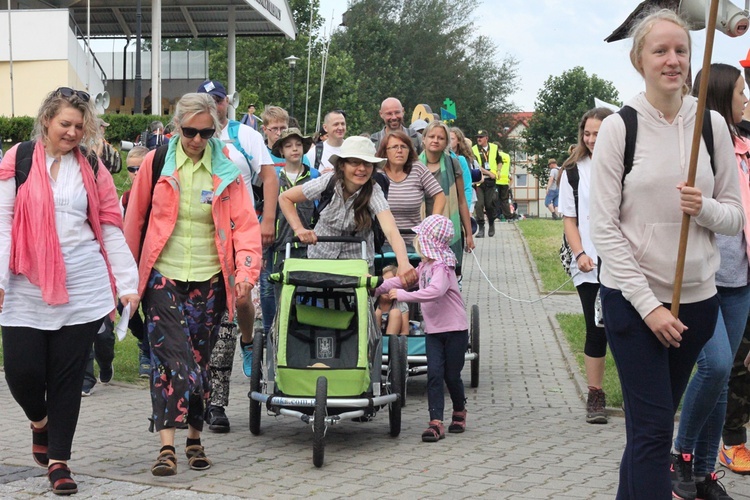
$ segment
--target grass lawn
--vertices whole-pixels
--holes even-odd
[[[562,239],[562,223],[556,220],[534,219],[526,219],[517,223],[527,243],[540,275],[545,291],[552,291],[569,278],[562,268],[559,258],[559,250]],[[585,378],[584,357],[583,351],[585,342],[585,322],[582,314],[557,314],[557,319],[573,354],[578,362],[580,372]],[[609,349],[606,356],[605,378],[603,384],[603,388],[607,396],[607,405],[611,407],[619,407],[622,403],[622,395],[616,368]],[[565,284],[561,291],[576,291],[572,283]]]
[[[563,269],[559,257],[559,251],[562,241],[563,227],[561,221],[549,219],[525,219],[518,222],[517,225],[523,234],[539,272],[544,290],[548,292],[556,289],[570,278]],[[572,281],[564,286],[561,291],[576,292]]]

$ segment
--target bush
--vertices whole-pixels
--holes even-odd
[[[13,144],[30,139],[32,132],[34,119],[30,117],[16,117],[12,118],[0,116],[0,136],[5,141],[9,141]]]
[[[106,137],[109,142],[119,148],[121,140],[133,141],[156,120],[162,121],[166,126],[172,117],[166,116],[138,115],[108,114],[100,117],[111,125],[107,128]],[[5,142],[8,148],[16,143],[30,139],[33,127],[34,118],[25,116],[12,118],[0,116],[0,136]]]

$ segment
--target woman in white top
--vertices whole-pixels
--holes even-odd
[[[591,239],[590,230],[590,184],[592,163],[591,159],[599,129],[603,119],[612,114],[611,110],[604,108],[595,108],[584,113],[579,125],[578,142],[570,157],[563,164],[563,175],[561,176],[559,205],[563,220],[565,235],[575,258],[571,264],[571,273],[581,302],[586,324],[586,339],[584,349],[584,362],[588,385],[587,410],[586,421],[590,423],[607,424],[605,395],[602,388],[605,364],[606,346],[606,336],[603,328],[596,325],[594,311],[595,301],[599,286],[596,269],[597,255]],[[575,195],[570,180],[578,178],[576,195]]]
[[[79,413],[84,370],[94,338],[105,317],[114,312],[116,295],[135,312],[139,302],[137,269],[122,232],[122,220],[116,190],[110,174],[100,161],[95,169],[78,145],[92,145],[97,133],[97,119],[89,94],[62,86],[49,94],[42,104],[35,123],[33,144],[12,147],[0,165],[0,324],[3,328],[4,367],[9,389],[31,422],[34,461],[48,469],[48,476],[54,493],[64,495],[76,493],[77,487],[67,466]],[[16,185],[16,169],[29,162],[28,178]]]

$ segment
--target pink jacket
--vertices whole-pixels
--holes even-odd
[[[215,139],[211,139],[214,194],[212,204],[213,219],[216,230],[214,237],[226,288],[227,306],[231,321],[234,313],[234,283],[245,281],[255,285],[260,275],[262,252],[260,226],[248,193],[238,169],[222,153],[223,144]],[[134,182],[129,201],[125,219],[124,230],[126,240],[139,266],[139,293],[143,296],[151,271],[158,257],[172,234],[178,216],[180,187],[178,173],[175,169],[174,154],[168,153],[162,173],[151,197],[153,160],[155,152],[151,151],[146,157]],[[141,248],[141,239],[147,208],[154,199],[147,231]],[[179,139],[177,136],[170,145],[170,151]]]

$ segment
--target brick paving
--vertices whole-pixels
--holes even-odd
[[[471,256],[465,256],[463,290],[468,305],[481,304],[481,363],[479,388],[466,388],[469,414],[466,434],[448,434],[445,440],[433,444],[421,443],[420,436],[428,420],[424,376],[410,379],[408,407],[404,408],[401,436],[389,438],[387,411],[381,411],[371,423],[346,422],[328,429],[324,468],[316,469],[312,463],[312,431],[295,418],[262,416],[261,435],[253,437],[248,430],[248,380],[242,376],[238,357],[228,412],[233,428],[229,434],[204,433],[203,442],[215,466],[204,472],[190,471],[178,448],[178,474],[170,478],[154,478],[149,469],[159,449],[157,436],[146,432],[151,399],[146,388],[119,384],[96,387],[91,397],[84,399],[70,465],[80,486],[77,498],[199,498],[205,499],[232,498],[432,498],[613,499],[618,479],[618,466],[625,439],[624,420],[613,415],[608,425],[593,426],[584,422],[585,405],[580,395],[585,384],[562,337],[554,315],[560,312],[580,312],[575,294],[556,295],[535,304],[504,299],[489,287]],[[3,408],[0,439],[0,498],[52,497],[42,468],[34,467],[28,448],[30,435],[21,411],[12,399],[3,378],[0,382],[0,404]],[[477,259],[497,288],[519,299],[539,299],[538,280],[519,230],[512,224],[499,224],[496,237],[477,240]],[[730,474],[722,481],[736,500],[750,500],[750,478]],[[185,439],[185,431],[177,431],[178,443]],[[468,364],[463,379],[469,380]]]

